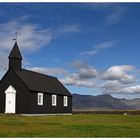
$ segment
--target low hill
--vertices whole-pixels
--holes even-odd
[[[126,105],[138,110],[140,109],[140,98],[135,98],[137,99],[129,100],[122,100],[122,102],[126,104]]]
[[[87,95],[73,94],[73,110],[131,110],[140,109],[140,99],[129,100],[123,99],[119,99],[115,98],[110,95],[107,94],[95,96],[89,95]]]

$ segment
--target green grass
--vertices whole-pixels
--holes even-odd
[[[78,115],[66,116],[49,116],[31,117],[16,115],[0,115],[0,137],[140,137],[140,116],[138,115],[104,115],[90,114],[86,115],[86,114],[82,115],[76,114]]]

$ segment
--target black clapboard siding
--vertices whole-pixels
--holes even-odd
[[[48,93],[43,93],[43,105],[38,105],[37,102],[37,93],[35,92],[31,92],[33,93],[29,93],[31,94],[30,99],[31,103],[30,101],[30,113],[33,114],[46,114],[61,113],[72,113],[72,99],[71,95],[69,98],[68,96],[68,106],[66,107],[63,106],[63,97],[65,97],[61,95],[57,95],[57,106],[52,106],[52,94]]]
[[[5,111],[5,91],[11,84],[14,87],[17,92],[16,93],[16,113],[28,113],[29,111],[29,100],[28,102],[29,98],[29,90],[27,88],[20,79],[19,79],[14,71],[15,70],[10,69],[6,74],[2,80],[0,86],[0,113],[4,113]]]
[[[66,107],[63,106],[63,97],[65,97],[61,95],[57,95],[57,106],[52,106],[52,94],[54,93],[43,93],[43,106],[39,106],[37,103],[37,93],[39,92],[33,92],[29,91],[29,90],[24,83],[20,79],[16,74],[14,70],[10,69],[12,70],[9,70],[1,81],[0,88],[0,113],[4,113],[5,111],[5,90],[11,85],[14,87],[17,92],[16,95],[16,113],[21,114],[41,114],[45,114],[62,113],[71,113],[72,111],[72,97],[70,96],[68,96],[68,106]]]

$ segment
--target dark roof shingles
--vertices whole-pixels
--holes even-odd
[[[46,75],[31,71],[23,69],[20,71],[16,71],[17,74],[20,78],[26,85],[30,90],[35,91],[41,92],[45,92],[49,93],[54,94],[64,95],[71,96],[71,94],[61,83],[57,78],[50,76]]]

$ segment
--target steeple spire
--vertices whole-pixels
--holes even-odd
[[[13,48],[8,58],[11,59],[13,58],[22,59],[22,58],[18,45],[16,40]]]
[[[15,43],[11,52],[8,58],[9,58],[9,68],[16,69],[16,70],[20,70],[21,68],[21,64],[22,58],[18,45],[16,40]]]

